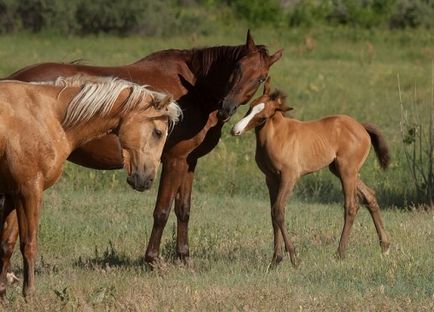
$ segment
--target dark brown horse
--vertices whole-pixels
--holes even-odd
[[[174,199],[177,219],[177,236],[176,251],[178,256],[183,259],[189,256],[188,235],[188,227],[192,186],[197,160],[211,151],[217,144],[221,135],[221,129],[225,121],[229,119],[238,106],[249,101],[260,85],[267,78],[269,67],[281,57],[282,49],[270,56],[264,46],[257,45],[248,31],[246,43],[238,46],[224,46],[187,50],[167,50],[154,53],[132,64],[118,67],[102,67],[71,64],[44,63],[27,67],[11,75],[8,79],[16,79],[26,81],[37,81],[52,80],[59,76],[67,76],[80,73],[103,76],[114,76],[140,84],[147,84],[158,90],[172,94],[182,108],[185,117],[175,128],[167,140],[162,158],[162,173],[154,215],[154,222],[145,257],[146,262],[152,262],[158,258],[161,238]],[[119,156],[119,141],[114,135],[108,135],[91,142],[73,152],[68,160],[83,166],[99,169],[115,169],[122,168],[122,160]],[[2,240],[14,241],[14,237],[2,237]]]

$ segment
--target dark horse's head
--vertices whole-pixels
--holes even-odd
[[[245,45],[241,47],[241,52],[231,73],[229,73],[229,79],[227,87],[218,112],[218,115],[221,120],[228,120],[235,112],[237,107],[248,102],[256,92],[261,83],[265,81],[268,76],[269,67],[282,57],[283,49],[280,49],[272,55],[268,55],[267,49],[264,46],[256,45],[249,31],[248,31]]]

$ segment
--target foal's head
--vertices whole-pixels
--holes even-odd
[[[238,106],[248,102],[261,84],[265,81],[268,75],[269,68],[282,57],[283,49],[276,51],[273,55],[269,55],[265,47],[260,45],[256,45],[249,31],[248,31],[245,45],[243,48],[244,52],[242,57],[237,61],[229,78],[228,91],[223,100],[221,108],[219,110],[219,117],[224,120],[225,120],[232,116]]]
[[[284,112],[294,109],[290,107],[287,107],[285,103],[286,95],[280,91],[276,90],[271,93],[270,92],[271,77],[268,77],[264,85],[263,95],[256,99],[252,101],[250,108],[246,114],[232,129],[232,134],[236,136],[241,134],[251,129],[265,124],[268,119],[274,116],[276,112]]]
[[[124,166],[128,174],[127,182],[136,190],[143,191],[151,187],[157,171],[165,142],[172,124],[178,120],[181,111],[177,104],[173,102],[171,97],[167,96],[163,98],[155,98],[151,106],[146,105],[141,109],[132,110],[126,113],[118,129],[118,135],[122,151]]]

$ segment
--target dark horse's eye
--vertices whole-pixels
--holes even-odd
[[[258,82],[259,84],[263,83],[266,79],[267,78],[262,77],[260,78],[259,78]]]
[[[162,132],[161,130],[155,128],[153,132],[153,135],[157,138],[161,138],[163,133]]]

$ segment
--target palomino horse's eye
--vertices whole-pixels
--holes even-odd
[[[161,130],[155,128],[153,132],[154,137],[158,138],[158,139],[162,137],[163,134]]]

